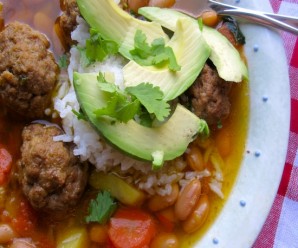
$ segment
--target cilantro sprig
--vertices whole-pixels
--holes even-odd
[[[151,45],[148,44],[146,35],[141,30],[137,30],[135,34],[134,41],[134,48],[130,52],[134,61],[143,66],[149,66],[153,65],[159,67],[167,65],[170,70],[175,72],[180,70],[181,66],[177,62],[175,55],[171,47],[165,45],[165,40],[162,38],[158,38],[152,41]]]
[[[101,62],[105,60],[107,56],[112,55],[118,53],[118,51],[119,47],[117,43],[111,40],[104,39],[99,32],[92,28],[89,30],[90,34],[90,38],[86,40],[86,47],[84,48],[77,48],[79,49],[84,66],[88,66],[93,63],[97,61]]]
[[[93,222],[97,222],[101,224],[106,224],[115,211],[117,207],[117,204],[114,199],[107,190],[102,192],[99,192],[96,198],[96,199],[90,201],[89,208],[88,210],[89,214],[85,219],[87,223]]]
[[[121,122],[127,122],[132,119],[137,115],[141,118],[144,117],[144,120],[141,120],[141,124],[145,122],[148,127],[148,116],[154,117],[159,121],[164,121],[166,117],[168,117],[170,113],[170,105],[163,100],[163,93],[159,87],[155,87],[149,83],[140,83],[139,85],[131,87],[127,87],[123,92],[115,85],[107,81],[102,73],[99,73],[97,79],[99,88],[108,94],[110,99],[105,107],[95,110],[94,113],[97,117],[104,116],[109,116],[114,118]]]

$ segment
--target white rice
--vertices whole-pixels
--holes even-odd
[[[200,172],[182,172],[186,166],[185,161],[181,158],[166,163],[160,171],[152,171],[150,163],[137,160],[123,154],[106,143],[98,133],[93,129],[89,123],[83,120],[79,120],[72,111],[80,109],[72,83],[74,71],[81,72],[113,72],[115,77],[115,82],[120,88],[123,87],[123,81],[122,68],[126,62],[121,56],[111,56],[103,63],[97,62],[85,68],[81,62],[80,52],[76,47],[72,47],[70,51],[70,63],[67,70],[69,76],[61,75],[58,93],[54,100],[54,109],[62,119],[62,123],[65,134],[54,137],[55,141],[72,142],[75,144],[74,154],[80,157],[82,161],[88,161],[95,166],[97,170],[116,173],[127,181],[134,184],[140,189],[145,191],[150,194],[156,194],[165,195],[170,193],[172,189],[171,185],[175,182],[179,182],[182,187],[191,179],[196,178],[211,177],[214,173],[207,170]],[[89,27],[83,19],[78,17],[78,25],[76,29],[72,34],[72,39],[78,42],[78,46],[85,47],[85,40],[89,38]],[[223,197],[221,190],[222,172],[217,164],[216,174],[210,186],[213,191],[221,197]]]

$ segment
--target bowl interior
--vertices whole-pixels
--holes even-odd
[[[290,118],[290,91],[288,70],[283,43],[278,31],[249,23],[241,22],[241,28],[246,38],[245,53],[247,58],[250,78],[249,82],[249,94],[250,102],[248,135],[246,143],[245,152],[239,173],[233,188],[225,205],[217,219],[201,240],[196,243],[196,247],[251,247],[262,227],[273,203],[282,174],[287,150]],[[241,0],[237,5],[249,8],[272,12],[269,1],[247,0]],[[235,4],[234,0],[224,2],[231,4]]]

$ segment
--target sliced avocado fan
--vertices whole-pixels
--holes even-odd
[[[173,72],[166,67],[161,69],[153,66],[141,66],[134,61],[131,61],[123,68],[124,80],[125,87],[137,85],[145,80],[156,86],[160,87],[164,94],[164,100],[167,101],[175,99],[190,87],[198,76],[210,55],[210,48],[206,43],[198,26],[198,23],[194,22],[188,18],[179,18],[176,23],[175,33],[167,45],[172,48],[178,63],[181,67],[181,71]]]
[[[244,62],[241,58],[239,53],[235,47],[230,43],[226,37],[216,30],[207,26],[203,26],[202,34],[206,42],[211,49],[210,59],[216,67],[220,77],[227,81],[236,82],[240,82],[244,80],[248,80],[248,71],[246,66]],[[154,7],[144,7],[139,9],[139,14],[140,14],[153,22],[156,22],[160,24],[164,27],[174,32],[176,31],[177,27],[176,22],[181,18],[186,18],[195,23],[197,23],[197,20],[177,11],[170,9]]]
[[[97,82],[97,73],[81,73],[74,72],[74,86],[80,106],[87,118],[94,128],[114,146],[128,154],[136,158],[151,161],[154,167],[158,168],[166,161],[171,160],[183,154],[187,148],[188,144],[200,133],[207,135],[209,134],[209,130],[205,121],[200,119],[190,111],[178,104],[171,117],[162,125],[155,127],[146,127],[141,125],[132,119],[126,123],[121,123],[109,117],[104,116],[96,117],[94,111],[99,108],[105,107],[109,99],[107,93],[101,90]]]

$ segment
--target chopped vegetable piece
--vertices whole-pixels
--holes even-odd
[[[144,193],[140,191],[120,178],[114,175],[110,174],[106,174],[99,172],[93,172],[90,177],[89,182],[91,186],[97,189],[109,191],[113,197],[114,197],[122,203],[126,205],[133,206],[140,206],[143,202],[145,198],[145,197]]]
[[[156,170],[161,168],[164,162],[164,152],[162,151],[156,151],[152,153],[153,160],[152,165],[153,170]]]
[[[228,28],[234,36],[235,40],[236,40],[237,44],[244,45],[245,43],[245,37],[241,31],[237,22],[235,18],[229,16],[225,16],[224,18],[223,16],[223,22]]]
[[[110,193],[106,191],[103,191],[98,194],[96,199],[95,200],[91,200],[89,207],[89,214],[86,218],[86,223],[93,222],[97,222],[101,224],[105,224],[110,218],[115,211],[117,207],[117,205]]]
[[[174,211],[174,209],[170,207],[171,208],[169,208],[162,210],[161,211],[156,213],[156,216],[167,232],[172,232],[174,228],[176,223],[176,219]]]
[[[12,163],[12,157],[8,151],[4,148],[3,147],[1,148],[0,146],[0,185],[2,185],[6,182],[7,176],[8,176],[11,169]]]
[[[69,229],[68,229],[64,232],[63,232],[59,238],[57,246],[57,248],[78,248],[89,247],[89,240],[87,232],[85,228],[79,227],[73,227]]]
[[[16,210],[12,210],[12,212],[16,211],[15,216],[15,217],[12,222],[12,226],[15,231],[25,236],[30,236],[35,230],[37,226],[37,217],[35,211],[27,201],[22,199],[23,200],[18,201],[14,201],[14,205],[15,203],[17,205]]]
[[[154,222],[151,216],[145,212],[139,209],[134,209],[122,208],[118,210],[113,218],[111,218],[109,232],[108,230],[109,237],[113,244],[117,248],[143,248],[149,245],[150,242],[154,236],[156,231]]]
[[[162,38],[154,39],[151,44],[151,47],[147,42],[147,38],[145,34],[141,30],[137,30],[135,34],[134,41],[134,49],[130,51],[133,59],[135,61],[140,65],[145,66],[149,66],[154,65],[159,67],[167,64],[170,70],[175,72],[180,70],[182,68],[178,64],[174,53],[172,48],[168,46],[165,46],[165,40]]]
[[[108,226],[106,225],[94,224],[90,227],[89,232],[89,237],[92,242],[95,242],[101,244],[107,243],[108,239]]]

